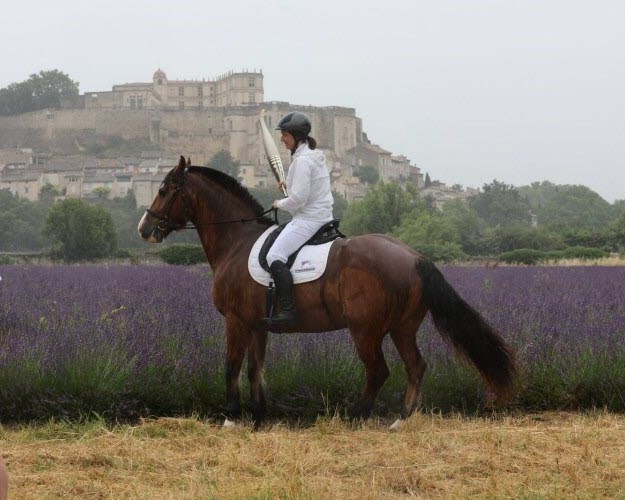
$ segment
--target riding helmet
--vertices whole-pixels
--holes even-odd
[[[299,135],[308,136],[311,131],[311,122],[307,115],[301,112],[295,111],[296,112],[291,112],[283,116],[277,125],[275,129],[288,132],[295,136],[296,134]]]

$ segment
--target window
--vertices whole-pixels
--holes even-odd
[[[249,94],[249,102],[251,103],[255,103],[255,93],[251,92]]]
[[[184,102],[180,101],[179,104],[179,109],[184,109],[185,105],[184,107]]]
[[[200,101],[198,103],[198,108],[202,108],[203,107],[203,103],[204,102]]]
[[[143,96],[137,96],[136,99],[136,105],[137,109],[142,109],[143,107]]]
[[[198,96],[203,96],[203,90],[202,86],[198,86]]]
[[[184,88],[183,86],[179,86],[178,89],[178,95],[180,96],[184,96]]]
[[[136,96],[130,96],[129,99],[129,105],[131,109],[136,109]]]
[[[162,85],[162,79],[158,79],[158,85]]]
[[[253,77],[249,78],[248,82],[248,86],[251,87],[255,87],[255,78],[251,78]]]
[[[209,128],[208,131],[209,135],[213,134],[212,133],[212,128]]]

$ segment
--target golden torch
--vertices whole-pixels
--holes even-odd
[[[262,138],[267,159],[271,169],[278,183],[283,183],[281,189],[285,197],[287,197],[286,184],[284,171],[281,159],[275,142],[266,125],[264,118],[265,110],[262,110],[259,118]]]

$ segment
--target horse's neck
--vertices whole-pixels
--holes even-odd
[[[239,248],[247,246],[248,239],[251,245],[266,228],[263,224],[259,224],[254,220],[242,223],[242,219],[253,219],[257,217],[252,208],[236,196],[228,192],[224,188],[209,181],[203,181],[201,187],[193,190],[192,221],[196,227],[210,265],[214,270],[229,258]]]

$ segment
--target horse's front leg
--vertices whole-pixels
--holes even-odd
[[[227,346],[225,374],[226,382],[226,405],[224,411],[227,419],[233,419],[241,416],[241,408],[239,382],[241,369],[244,357],[249,345],[251,337],[250,330],[236,317],[231,316],[226,318],[226,342]]]
[[[266,403],[263,384],[264,382],[263,377],[267,338],[268,332],[265,330],[253,330],[248,350],[248,377],[250,385],[250,397],[252,409],[252,413],[255,427],[259,427],[265,417],[266,411]]]

